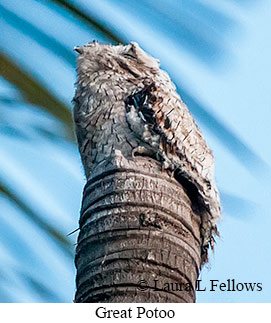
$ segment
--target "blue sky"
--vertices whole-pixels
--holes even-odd
[[[221,235],[209,265],[204,268],[200,277],[205,285],[212,279],[218,279],[223,282],[228,279],[234,279],[238,282],[258,282],[263,284],[262,292],[198,292],[197,302],[271,302],[269,268],[271,264],[269,229],[271,225],[269,206],[271,191],[269,183],[271,178],[269,169],[271,156],[270,131],[271,111],[270,71],[271,43],[270,35],[271,5],[268,1],[247,2],[227,1],[214,2],[209,0],[199,2],[203,4],[209,4],[214,10],[211,16],[202,8],[193,8],[194,1],[183,1],[181,6],[174,0],[157,2],[164,15],[170,15],[178,25],[164,19],[152,21],[155,16],[150,16],[148,5],[151,1],[144,1],[147,10],[143,11],[140,5],[136,7],[133,1],[101,1],[73,1],[103,21],[130,41],[136,41],[146,50],[161,61],[162,68],[166,69],[180,88],[191,93],[220,121],[245,143],[263,161],[257,166],[241,151],[232,153],[214,131],[211,124],[207,126],[200,116],[194,115],[214,153],[216,160],[216,177],[219,189],[223,194],[223,217],[219,226]],[[0,77],[0,97],[18,98],[17,102],[10,105],[0,102],[2,114],[0,133],[0,179],[35,209],[39,217],[65,235],[77,227],[84,178],[79,156],[75,146],[61,139],[55,140],[44,136],[34,129],[47,129],[54,133],[62,133],[61,125],[46,113],[42,113],[34,106],[30,106],[20,101],[20,93]],[[0,259],[2,264],[7,264],[0,271],[0,301],[23,301],[27,302],[54,301],[73,301],[75,271],[72,258],[48,235],[4,198],[0,197],[1,208],[0,221]],[[23,67],[28,69],[60,99],[69,106],[74,93],[75,71],[72,65],[28,35],[21,28],[15,29],[8,18],[0,18],[1,48]],[[71,52],[74,46],[96,39],[103,40],[102,36],[90,30],[61,9],[56,8],[50,3],[30,0],[20,1],[1,0],[0,5],[30,22],[55,39]],[[9,124],[23,132],[28,139],[15,136],[8,131]],[[196,32],[202,37],[191,42],[193,34],[184,33],[185,27]],[[236,197],[235,202],[226,198],[230,195]],[[77,239],[74,235],[69,238],[72,244]]]

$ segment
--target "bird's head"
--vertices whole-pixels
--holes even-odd
[[[78,46],[73,49],[79,53],[77,61],[77,68],[78,74],[89,75],[95,72],[113,70],[115,74],[128,75],[135,78],[147,76],[150,73],[157,73],[159,69],[159,61],[152,57],[142,50],[136,42],[132,42],[127,45],[109,45],[101,44],[95,41],[82,46]]]

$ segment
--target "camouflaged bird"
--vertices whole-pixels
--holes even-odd
[[[206,255],[209,244],[213,247],[213,234],[218,234],[215,223],[220,216],[220,201],[214,178],[214,158],[204,139],[202,134],[176,90],[167,73],[159,68],[159,61],[146,53],[134,42],[127,45],[104,45],[94,42],[81,47],[74,47],[79,54],[77,62],[77,70],[78,76],[76,93],[74,99],[74,118],[79,149],[87,178],[93,169],[100,163],[115,154],[120,153],[127,159],[132,158],[136,155],[150,156],[160,162],[162,171],[169,171],[184,188],[191,200],[193,208],[201,217],[202,253]]]

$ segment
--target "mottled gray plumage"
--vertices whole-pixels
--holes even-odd
[[[126,159],[133,158],[136,154],[149,156],[161,162],[161,170],[170,172],[184,187],[192,202],[194,210],[199,213],[202,219],[201,231],[202,235],[202,246],[205,251],[209,244],[213,245],[213,234],[217,233],[216,222],[220,215],[220,201],[214,178],[214,158],[194,120],[176,90],[167,73],[159,68],[159,61],[148,55],[135,43],[117,46],[103,45],[94,42],[74,49],[78,52],[77,71],[78,75],[77,88],[74,100],[74,117],[79,148],[87,178],[92,170],[107,158],[111,158],[115,154],[122,154]]]

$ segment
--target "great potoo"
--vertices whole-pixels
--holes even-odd
[[[76,93],[74,99],[74,118],[79,149],[87,178],[98,164],[120,152],[126,159],[133,158],[137,155],[148,156],[158,161],[161,165],[161,171],[170,173],[184,188],[190,198],[192,207],[201,217],[202,253],[206,253],[209,245],[213,246],[213,234],[217,234],[216,221],[220,216],[220,201],[214,178],[214,158],[191,114],[177,93],[174,85],[166,72],[160,69],[158,60],[150,56],[139,47],[137,43],[131,43],[125,46],[104,45],[94,42],[74,49],[79,53],[77,64],[78,77]]]

